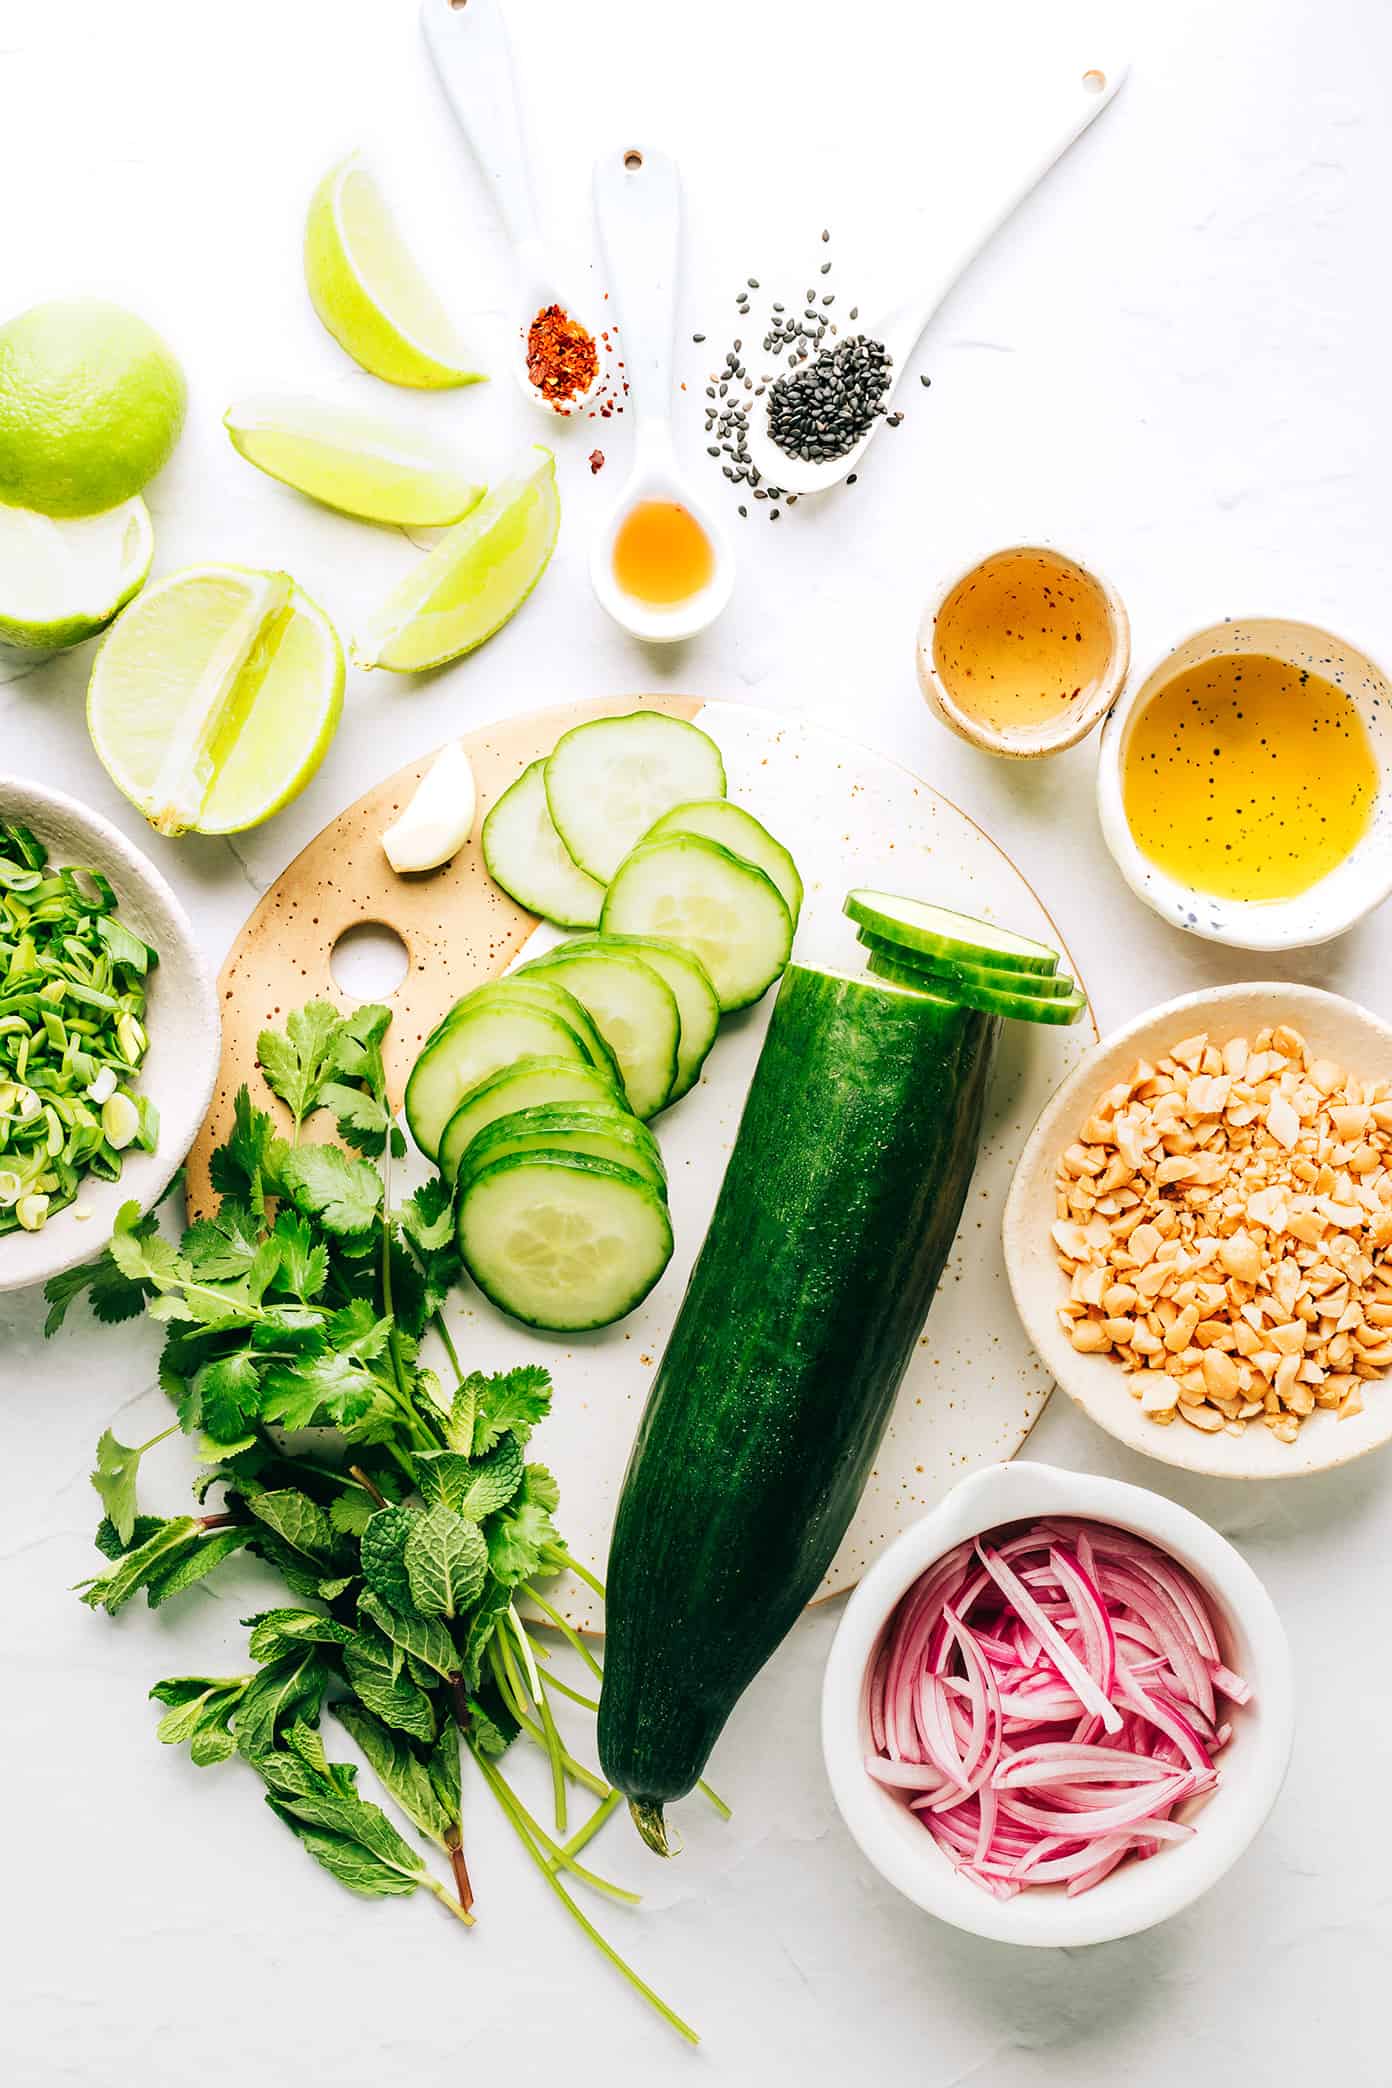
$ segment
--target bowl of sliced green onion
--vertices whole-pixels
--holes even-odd
[[[161,874],[115,827],[71,798],[28,780],[0,773],[0,1291],[33,1285],[94,1258],[111,1236],[117,1213],[126,1202],[149,1210],[168,1187],[207,1112],[219,1060],[220,1030],[214,976],[199,949],[191,922]]]

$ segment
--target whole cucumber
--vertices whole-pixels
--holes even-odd
[[[652,1847],[667,1853],[662,1806],[692,1789],[733,1706],[816,1591],[852,1519],[955,1234],[976,1158],[986,1085],[1000,1019],[879,982],[790,965],[781,987],[714,1215],[642,1418],[619,1501],[609,1560],[605,1670],[597,1731],[601,1762]]]

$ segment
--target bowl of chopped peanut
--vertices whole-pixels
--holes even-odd
[[[1065,1081],[1042,1113],[1023,1151],[1003,1213],[1006,1268],[1022,1323],[1058,1383],[1099,1425],[1130,1447],[1186,1469],[1233,1478],[1293,1477],[1345,1463],[1392,1438],[1392,1027],[1351,1001],[1309,986],[1257,982],[1192,994],[1152,1009],[1100,1043]]]

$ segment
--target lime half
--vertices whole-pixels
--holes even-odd
[[[118,619],[97,655],[88,692],[88,724],[95,750],[115,783],[161,833],[231,833],[256,825],[296,796],[319,766],[339,721],[344,687],[343,651],[328,618],[282,573],[212,565],[178,573],[143,594]]]
[[[259,395],[233,404],[223,418],[234,447],[249,462],[276,479],[343,513],[379,522],[403,525],[448,525],[467,515],[483,497],[487,488],[468,469],[410,427],[337,406],[286,395]]]
[[[306,223],[304,257],[307,286],[316,312],[332,336],[364,368],[387,381],[406,386],[442,388],[482,381],[446,312],[399,233],[381,189],[355,155],[329,171],[313,194]]]
[[[95,514],[124,503],[141,491],[170,456],[182,426],[187,393],[180,367],[161,337],[143,319],[119,306],[92,299],[51,302],[29,308],[0,328],[0,501],[65,518]]]
[[[104,514],[62,522],[30,510],[0,506],[0,643],[27,653],[48,654],[72,647],[103,629],[142,586],[148,574],[153,551],[153,532],[145,504],[138,497]]]
[[[560,506],[551,451],[534,445],[519,464],[466,519],[451,530],[392,593],[352,642],[353,659],[362,666],[417,672],[443,663],[478,646],[506,622],[529,595],[549,563],[559,530]]]

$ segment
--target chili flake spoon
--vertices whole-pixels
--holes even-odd
[[[706,628],[727,605],[734,583],[734,558],[723,529],[683,477],[672,439],[673,343],[681,210],[680,178],[674,161],[660,152],[631,148],[598,161],[594,176],[595,208],[624,344],[629,414],[635,424],[634,457],[628,481],[592,543],[590,572],[597,599],[612,617],[635,636],[659,643],[687,638]],[[656,576],[653,588],[641,585],[644,570]],[[634,544],[635,531],[646,539],[646,547]],[[670,587],[660,582],[664,562]]]
[[[1115,51],[1107,65],[1064,62],[1041,86],[1040,104],[1031,126],[1004,132],[987,193],[966,196],[943,238],[943,258],[929,284],[874,326],[849,334],[771,384],[762,407],[751,415],[746,448],[764,486],[799,495],[830,489],[853,471],[884,419],[921,334],[953,286],[992,236],[1119,90],[1129,68],[1125,56]]]
[[[513,66],[499,0],[422,0],[421,18],[424,37],[445,93],[492,191],[498,211],[515,250],[517,313],[512,369],[525,395],[548,411],[567,418],[591,401],[603,378],[603,350],[600,335],[576,319],[576,304],[563,292],[539,227]],[[559,355],[560,386],[534,383],[528,364],[528,344],[534,325],[540,326],[553,368]],[[582,376],[589,357],[577,336],[581,331],[593,350],[593,369],[586,382]],[[564,390],[567,366],[580,377],[573,390]]]

